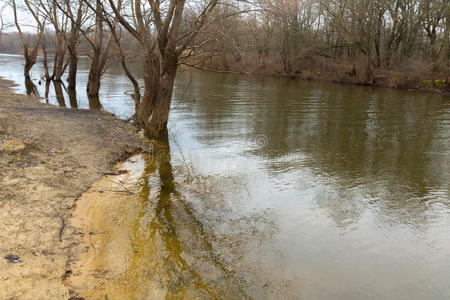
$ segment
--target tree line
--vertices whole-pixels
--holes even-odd
[[[0,38],[17,48],[18,42],[1,32],[5,27],[14,26],[19,37],[25,61],[24,75],[27,79],[39,53],[42,55],[45,81],[60,81],[67,70],[68,90],[75,90],[78,59],[81,54],[88,54],[91,62],[86,90],[89,98],[98,98],[102,76],[111,62],[118,62],[133,86],[132,98],[135,104],[134,121],[144,129],[149,137],[156,138],[166,134],[175,77],[179,66],[185,65],[201,69],[227,72],[260,73],[304,78],[341,77],[361,83],[373,84],[399,73],[405,78],[405,70],[417,74],[434,74],[440,78],[448,78],[450,55],[450,2],[445,0],[188,0],[0,0]],[[128,66],[131,58],[139,60],[143,70],[143,85],[138,79],[137,74]],[[3,13],[8,6],[14,13],[13,24],[5,23]],[[34,20],[33,33],[25,29],[24,12]]]
[[[217,42],[208,45],[207,53],[211,57],[201,62],[202,57],[198,57],[197,63],[205,68],[256,73],[276,74],[308,78],[308,76],[317,77],[317,73],[324,73],[323,76],[335,76],[357,77],[360,83],[372,84],[382,80],[381,76],[392,76],[401,72],[401,75],[414,74],[431,74],[440,79],[448,79],[450,54],[450,1],[446,0],[261,0],[254,2],[254,11],[244,14],[238,14],[214,24],[217,34],[213,37]],[[230,10],[230,6],[219,9]]]

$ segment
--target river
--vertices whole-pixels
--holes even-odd
[[[167,238],[181,238],[176,247],[177,257],[203,251],[209,260],[219,263],[226,279],[237,286],[236,290],[242,297],[280,299],[450,299],[450,97],[444,95],[273,78],[182,70],[177,77],[169,125],[170,137],[170,155],[163,155],[164,161],[157,166],[151,164],[148,157],[133,158],[144,181],[157,186],[157,192],[140,192],[139,197],[149,201],[156,198],[165,203],[168,197],[177,212],[177,202],[182,201],[185,215],[190,239],[183,238],[183,219],[168,218],[168,209],[155,206],[156,216]],[[124,119],[132,115],[134,104],[124,92],[131,86],[118,66],[112,66],[104,76],[100,95],[102,108]],[[23,81],[23,60],[20,56],[0,55],[0,76],[16,81],[18,93],[26,91]],[[66,107],[90,108],[84,89],[89,65],[87,59],[80,59],[76,104],[65,97]],[[45,95],[45,84],[38,85],[43,66],[36,64],[31,73],[40,95]],[[47,102],[60,105],[52,87]],[[150,208],[145,205],[136,209],[136,215],[145,214]],[[175,274],[185,282],[182,274],[175,270],[168,280],[174,280]],[[157,173],[148,169],[159,168],[160,181],[151,178]],[[208,250],[191,249],[206,242]],[[195,232],[203,238],[203,242],[193,242]],[[166,259],[175,252],[167,248]],[[155,243],[146,236],[142,243]],[[138,264],[150,263],[148,259],[141,259]],[[129,214],[121,220],[132,222]],[[165,288],[170,291],[173,286],[169,282]],[[141,235],[147,228],[140,226]]]

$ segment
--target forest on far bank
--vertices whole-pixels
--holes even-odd
[[[237,1],[242,3],[237,5],[230,1],[216,8],[215,14],[222,16],[211,23],[199,34],[202,41],[187,64],[200,68],[213,70],[296,77],[304,79],[317,79],[349,83],[371,84],[392,87],[412,88],[425,85],[446,89],[450,66],[449,29],[450,25],[450,3],[444,0],[259,0],[255,1]],[[18,33],[10,31],[1,35],[0,53],[21,53],[23,48]],[[130,57],[135,56],[139,50],[139,46],[128,33],[124,32],[121,38]],[[54,28],[48,27],[45,33],[49,36],[45,40],[49,53],[53,53],[58,40]],[[90,51],[88,42],[81,36],[80,41],[79,54],[86,54]],[[185,15],[185,25],[189,26],[188,18],[199,13],[192,11]],[[32,34],[31,39],[36,38],[36,34]]]

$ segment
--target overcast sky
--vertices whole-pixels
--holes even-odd
[[[27,12],[22,9],[19,8],[23,7],[23,5],[21,1],[17,1],[18,8],[18,17],[19,23],[21,26],[22,31],[31,32],[35,32],[35,25],[36,27],[33,17]],[[3,18],[4,22],[13,25],[8,28],[4,29],[4,32],[16,32],[17,30],[16,26],[14,26],[14,18],[13,9],[9,6],[4,9],[2,16],[3,16]]]

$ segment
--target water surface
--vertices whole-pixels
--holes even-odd
[[[155,168],[150,174],[144,167],[135,169],[154,191],[139,194],[151,204],[140,206],[142,215],[161,207],[150,201],[164,196],[178,204],[182,200],[193,213],[185,223],[160,215],[158,224],[175,238],[183,237],[183,225],[188,231],[200,225],[210,245],[205,254],[212,261],[218,261],[238,285],[237,290],[252,298],[353,299],[449,299],[450,292],[450,97],[441,95],[280,79],[186,71],[181,71],[177,79],[170,120],[170,155],[163,170],[170,164],[169,193],[164,170],[161,180],[153,180],[162,164],[152,165],[157,157],[143,159],[141,164]],[[118,66],[113,66],[104,76],[101,93],[101,106],[122,118],[132,116],[134,104],[123,92],[131,87]],[[21,57],[0,55],[0,76],[17,81],[19,92],[24,92]],[[83,88],[87,78],[88,59],[81,59],[76,107],[90,108]],[[188,240],[179,244],[181,248],[166,252],[167,257],[190,255],[193,250]],[[32,71],[36,85],[43,71],[38,64]],[[150,264],[144,252],[134,263]],[[138,234],[146,234],[146,228],[130,224]],[[48,102],[58,104],[55,93],[51,91]],[[172,278],[185,278],[177,270],[173,270]],[[66,95],[65,106],[75,106]],[[37,86],[40,94],[44,95],[44,84]]]

